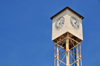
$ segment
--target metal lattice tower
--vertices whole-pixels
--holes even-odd
[[[81,43],[76,40],[75,39],[74,37],[70,37],[67,35],[66,37],[62,39],[58,39],[57,42],[54,42],[54,66],[82,66],[82,62],[81,53]]]

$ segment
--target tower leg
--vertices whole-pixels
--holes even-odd
[[[77,66],[79,66],[79,57],[78,46],[76,47],[77,57]]]
[[[59,44],[57,44],[57,66],[59,66]]]
[[[66,65],[69,66],[69,39],[67,35],[66,46]]]

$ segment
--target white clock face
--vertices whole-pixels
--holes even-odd
[[[75,29],[79,29],[79,23],[77,19],[73,17],[71,17],[70,20],[71,24]]]
[[[64,19],[65,21],[64,17],[60,17],[59,19],[58,17],[56,24],[55,22],[55,27],[56,29],[60,29],[63,25],[64,23]]]

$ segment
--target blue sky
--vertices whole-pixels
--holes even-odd
[[[52,16],[67,6],[68,6],[86,18],[84,19],[83,20],[83,37],[84,39],[82,43],[82,56],[83,66],[99,66],[100,64],[100,42],[99,44],[100,38],[100,0],[0,0],[0,66],[53,66],[54,56],[53,58],[54,52],[54,45],[51,39],[52,33],[52,20],[50,20],[51,15]]]

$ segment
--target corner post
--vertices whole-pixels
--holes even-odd
[[[70,66],[69,63],[69,36],[67,34],[66,45],[66,66]]]
[[[59,66],[59,44],[57,42],[57,66]]]
[[[76,46],[77,56],[77,66],[79,66],[79,54],[78,49],[78,45]]]

